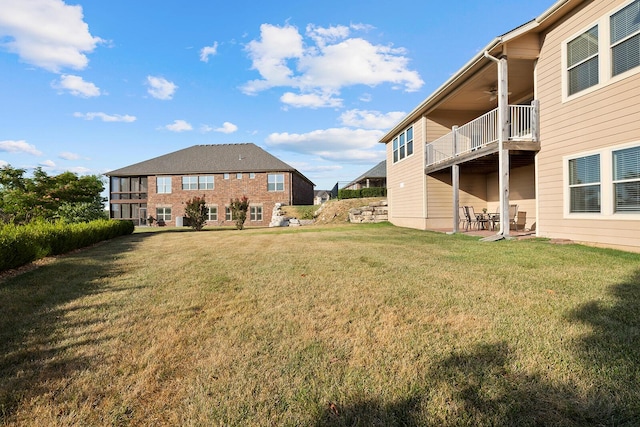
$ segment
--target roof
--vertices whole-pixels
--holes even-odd
[[[347,187],[363,180],[368,179],[378,179],[387,177],[386,168],[386,160],[383,160],[375,166],[367,171],[344,187]]]
[[[492,54],[500,52],[504,44],[529,32],[540,31],[554,24],[575,7],[581,4],[584,0],[558,0],[549,8],[538,17],[521,25],[501,36],[495,38],[466,63],[463,67],[454,74],[397,124],[385,135],[381,138],[380,142],[389,143],[394,137],[411,123],[435,107],[456,88],[459,82],[469,78],[484,64],[491,61],[485,57],[485,53]]]
[[[296,172],[306,180],[311,182],[291,166],[252,143],[238,143],[236,144],[225,144],[197,145],[108,172],[104,175],[111,176],[175,175],[182,174],[224,173],[237,172]]]

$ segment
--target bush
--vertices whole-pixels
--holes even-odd
[[[196,231],[202,230],[206,222],[207,216],[207,212],[206,203],[204,195],[201,197],[196,196],[186,202],[185,213],[186,214],[185,221],[185,225],[189,226]]]
[[[366,198],[371,197],[386,197],[387,193],[387,189],[384,187],[372,187],[368,188],[364,188],[356,190],[342,189],[338,191],[338,199]]]
[[[46,256],[61,254],[119,236],[133,233],[135,227],[131,221],[99,220],[86,223],[71,223],[59,222],[54,224],[46,222],[37,222],[21,226],[9,224],[0,227],[0,271],[16,268]]]
[[[245,195],[240,199],[236,198],[234,201],[233,198],[230,202],[230,207],[232,212],[232,216],[235,221],[237,230],[242,230],[244,227],[244,223],[246,219],[249,203],[248,199]]]

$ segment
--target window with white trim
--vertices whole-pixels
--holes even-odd
[[[208,206],[207,209],[207,220],[210,221],[217,221],[218,219],[218,210],[217,206]]]
[[[267,188],[269,192],[280,191],[284,191],[284,174],[268,174],[268,188]]]
[[[263,217],[262,213],[263,209],[262,206],[250,206],[250,221],[262,221]]]
[[[224,173],[223,178],[223,179],[228,180],[230,177],[229,173]]]
[[[156,219],[159,221],[171,221],[172,210],[171,207],[159,207],[157,208],[156,209]]]
[[[614,212],[640,212],[640,146],[614,151],[612,154],[613,164],[614,203]]]
[[[236,173],[236,179],[240,180],[242,179],[243,175],[242,173]]]
[[[201,190],[213,190],[214,188],[214,176],[199,176],[198,179],[198,188]]]
[[[156,189],[158,194],[167,194],[171,193],[171,177],[157,177],[156,180]]]
[[[182,190],[197,190],[198,188],[198,177],[196,176],[183,176],[182,179]]]
[[[568,94],[572,95],[599,83],[599,74],[598,69],[599,65],[598,52],[598,26],[596,25],[566,44],[567,52]]]
[[[570,159],[568,163],[569,177],[570,207],[569,211],[572,213],[601,213],[601,207],[600,161],[600,154],[592,155]]]
[[[610,32],[612,76],[620,74],[640,65],[640,0],[636,0],[610,16]]]
[[[255,179],[255,174],[254,172],[250,172],[249,174],[249,178],[251,179]]]
[[[395,163],[413,154],[413,128],[409,127],[393,139],[393,162]]]
[[[230,207],[229,206],[225,206],[225,220],[228,221],[232,221],[232,211]]]

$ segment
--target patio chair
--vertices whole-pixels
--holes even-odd
[[[512,204],[510,205],[509,206],[509,220],[510,228],[512,224],[516,229],[517,231],[517,221],[518,205],[516,204]]]
[[[483,214],[476,214],[473,207],[471,206],[466,206],[469,215],[470,221],[471,224],[475,224],[477,229],[486,229],[486,225],[488,221],[489,220],[485,218]]]
[[[470,222],[465,207],[461,206],[459,208],[459,216],[458,218],[459,222],[459,226],[462,225],[466,231],[470,226]]]
[[[492,213],[488,214],[489,218],[490,230],[495,230],[497,225],[499,228],[500,220],[500,207],[498,206],[495,213]]]

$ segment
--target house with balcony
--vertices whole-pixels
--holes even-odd
[[[640,252],[640,0],[559,0],[536,18],[493,40],[387,133],[380,141],[386,145],[389,220],[396,225],[422,229],[445,229],[459,231],[459,206],[473,206],[476,212],[485,209],[499,216],[498,233],[508,237],[510,206],[517,205],[518,211],[527,213],[523,225],[540,237],[559,238]]]
[[[364,188],[370,188],[374,187],[381,188],[386,188],[386,160],[383,160],[372,168],[368,170],[358,177],[343,187],[343,189],[354,190],[358,190]]]
[[[197,145],[105,173],[109,180],[109,209],[111,218],[132,220],[136,225],[148,225],[148,218],[152,217],[159,223],[172,226],[183,225],[185,203],[196,196],[205,198],[207,213],[206,225],[234,225],[230,205],[231,199],[247,197],[250,202],[246,226],[266,226],[270,223],[273,209],[277,202],[283,205],[312,205],[314,200],[314,184],[294,168],[252,143],[234,144]]]

